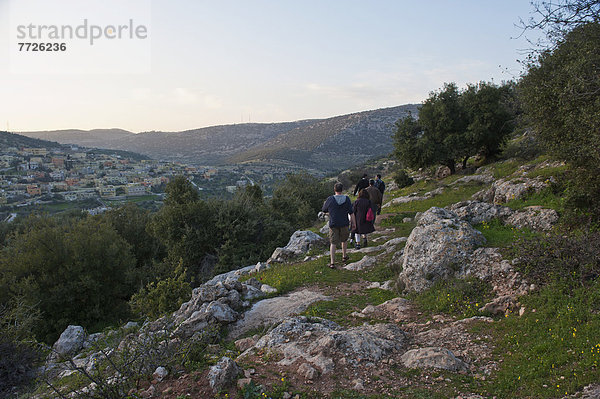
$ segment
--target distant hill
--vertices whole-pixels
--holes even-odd
[[[268,163],[280,161],[323,171],[335,170],[357,164],[371,158],[389,153],[392,141],[391,136],[394,130],[394,123],[409,112],[417,113],[417,105],[410,104],[401,106],[357,113],[329,118],[277,123],[249,123],[215,126],[179,132],[165,132],[155,131],[136,134],[121,129],[68,130],[20,133],[27,136],[92,147],[131,151],[155,158],[201,165],[212,165],[242,163]]]
[[[15,147],[16,148],[25,147],[48,148],[60,148],[63,146],[57,142],[49,141],[28,137],[22,135],[11,133],[4,131],[0,131],[0,147],[5,148]]]
[[[6,148],[13,147],[17,148],[26,147],[31,147],[52,149],[69,148],[64,144],[59,143],[54,141],[50,141],[38,138],[34,138],[19,134],[0,131],[0,148]],[[108,155],[113,154],[126,158],[137,160],[149,159],[148,156],[129,151],[109,149],[95,149],[94,152]],[[78,144],[82,149],[82,151],[88,151],[88,148],[80,144]]]
[[[34,138],[55,141],[64,144],[74,144],[85,147],[92,148],[113,148],[104,146],[107,142],[122,139],[126,137],[135,135],[134,133],[120,129],[97,129],[86,131],[87,130],[71,129],[67,130],[41,131],[25,132],[19,132],[19,134]]]

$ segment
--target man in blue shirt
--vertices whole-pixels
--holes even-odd
[[[335,268],[335,254],[337,245],[341,245],[343,258],[342,259],[344,262],[348,260],[347,251],[347,241],[349,237],[349,217],[352,213],[352,204],[350,198],[346,195],[342,194],[343,190],[343,185],[339,182],[334,185],[335,195],[329,196],[322,206],[322,211],[329,214],[329,229],[330,251],[330,268]]]

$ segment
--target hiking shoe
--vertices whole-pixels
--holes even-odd
[[[347,262],[349,260],[349,256],[344,256],[342,259],[343,262]]]
[[[335,263],[330,263],[329,266],[329,268],[333,269],[337,268],[335,266]]]
[[[355,245],[355,249],[358,250],[361,248],[360,244],[357,242]]]

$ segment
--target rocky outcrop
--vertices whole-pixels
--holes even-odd
[[[479,201],[472,200],[470,201],[465,201],[456,203],[446,208],[457,214],[462,219],[468,222],[472,225],[490,221],[497,218],[503,220],[504,220],[513,214],[513,211],[507,207]]]
[[[418,217],[417,225],[413,230],[408,238],[404,251],[403,260],[403,269],[399,276],[399,282],[406,290],[420,292],[429,287],[435,282],[463,271],[474,249],[485,242],[483,235],[478,231],[472,228],[470,224],[461,219],[453,212],[441,208],[433,207]]]
[[[59,357],[59,358],[72,356],[78,353],[82,349],[83,349],[86,338],[86,334],[84,328],[80,326],[69,325],[63,332],[55,343],[52,348],[54,358]]]
[[[316,318],[309,319],[300,315],[286,320],[258,341],[255,346],[242,354],[241,358],[251,355],[253,351],[265,348],[276,351],[284,357],[277,363],[282,366],[289,366],[293,364],[305,364],[317,370],[319,374],[331,373],[341,361],[345,366],[356,367],[366,364],[373,364],[392,354],[402,350],[408,341],[404,332],[396,324],[386,324],[366,325],[345,330],[335,323],[324,319]],[[305,371],[310,371],[307,366],[303,366]]]
[[[226,386],[232,385],[238,375],[242,373],[241,370],[233,359],[226,357],[222,357],[218,363],[210,368],[208,375],[208,382],[214,393],[218,392]]]
[[[550,231],[558,221],[559,217],[557,212],[552,209],[543,208],[540,206],[530,206],[519,212],[516,212],[506,219],[506,223],[521,229],[526,228],[539,231]]]
[[[489,189],[482,190],[473,195],[473,199],[496,204],[506,203],[511,200],[522,198],[527,194],[540,191],[549,186],[548,182],[536,179],[524,178],[509,180],[500,179],[495,181]]]
[[[436,368],[456,372],[466,372],[469,370],[469,366],[461,360],[455,357],[451,351],[447,349],[439,347],[427,347],[425,348],[420,348],[407,351],[402,357],[401,359],[404,366],[410,368]]]
[[[330,300],[330,298],[321,294],[308,290],[302,290],[287,295],[263,300],[254,304],[252,308],[246,312],[240,320],[230,326],[230,338],[236,338],[249,331],[261,328],[266,328],[280,322],[288,317],[297,315],[306,310],[307,307],[313,303],[320,301]]]
[[[319,246],[325,246],[326,242],[324,238],[311,231],[295,231],[286,246],[276,248],[267,263],[284,263],[307,253],[312,248]]]

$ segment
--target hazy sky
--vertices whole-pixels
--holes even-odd
[[[446,82],[456,82],[459,86],[483,80],[498,82],[518,77],[521,67],[516,60],[524,58],[523,51],[530,47],[515,24],[529,17],[531,8],[527,0],[412,0],[318,0],[244,0],[234,1],[164,0],[142,1],[149,12],[148,36],[149,52],[143,68],[125,73],[83,71],[63,73],[19,73],[9,59],[9,43],[16,34],[10,27],[9,9],[19,0],[0,0],[0,130],[20,131],[77,128],[84,129],[118,127],[136,132],[152,130],[176,131],[218,124],[285,121],[333,116],[365,110],[420,102]],[[113,66],[126,65],[128,54],[106,56]],[[62,0],[52,0],[60,14],[78,19],[80,15],[70,15],[72,8],[60,5]],[[46,54],[38,54],[35,67],[43,66]],[[94,18],[94,11],[89,11],[86,17]]]

